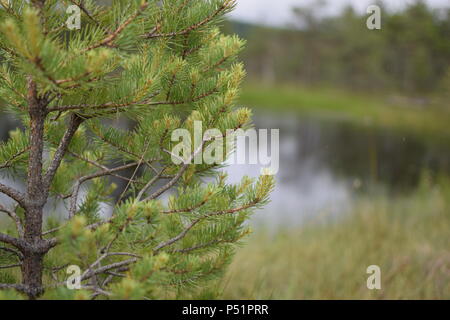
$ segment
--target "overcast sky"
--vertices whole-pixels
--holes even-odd
[[[238,5],[236,9],[231,15],[233,18],[246,21],[259,22],[276,25],[283,25],[289,22],[291,15],[291,8],[297,6],[303,6],[313,2],[315,0],[238,0]],[[339,12],[345,5],[351,3],[358,12],[365,12],[369,4],[372,4],[376,1],[364,0],[327,0],[327,13]],[[389,7],[395,10],[400,8],[406,4],[415,2],[417,0],[391,0],[387,1],[384,1]],[[434,7],[450,7],[450,0],[425,0],[425,2]]]

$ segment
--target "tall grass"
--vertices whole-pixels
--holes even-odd
[[[275,234],[259,231],[250,240],[248,244],[239,250],[224,282],[224,298],[235,299],[450,299],[450,186],[446,181],[434,186],[425,183],[415,192],[409,196],[395,199],[388,199],[384,197],[372,198],[359,202],[353,211],[335,221],[322,222],[311,222],[296,230],[280,230]],[[366,285],[368,276],[365,271],[369,265],[380,265],[382,286],[382,290],[369,290]]]

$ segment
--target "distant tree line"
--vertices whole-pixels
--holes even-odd
[[[439,91],[445,92],[450,86],[450,8],[436,10],[429,7],[420,0],[397,12],[388,12],[380,1],[379,4],[382,9],[382,30],[369,30],[366,26],[367,15],[358,13],[351,7],[347,7],[338,15],[327,17],[321,16],[321,4],[293,9],[298,20],[288,28],[276,28],[231,22],[225,27],[249,40],[247,49],[243,55],[250,77],[261,79],[266,82],[285,81],[314,85],[342,86],[353,89],[364,90],[393,90],[408,93],[422,94]]]

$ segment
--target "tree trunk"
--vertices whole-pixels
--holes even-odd
[[[26,212],[25,227],[25,240],[29,247],[23,252],[22,271],[22,283],[24,286],[29,299],[33,300],[39,297],[43,292],[42,280],[43,264],[43,258],[46,252],[45,247],[45,242],[42,238],[42,229],[43,211],[41,206],[37,208],[32,208]]]
[[[42,282],[42,270],[43,256],[45,255],[44,242],[42,238],[43,208],[46,202],[46,193],[44,189],[43,178],[43,164],[44,132],[44,126],[46,114],[45,105],[38,97],[35,83],[30,77],[28,80],[28,97],[30,120],[30,153],[28,166],[27,183],[27,207],[25,213],[25,230],[24,239],[27,244],[27,248],[23,251],[22,278],[22,283],[29,298],[34,300],[43,293]]]
[[[22,263],[22,276],[23,280],[22,283],[25,289],[25,292],[30,300],[34,300],[38,298],[43,292],[42,278],[43,260],[43,253],[36,253],[30,252],[25,254]]]

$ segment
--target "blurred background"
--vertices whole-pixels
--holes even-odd
[[[225,32],[238,34],[247,41],[247,48],[242,55],[248,74],[241,97],[241,104],[253,109],[255,126],[262,129],[280,129],[280,170],[277,176],[277,187],[267,208],[253,216],[254,234],[248,243],[240,250],[223,286],[226,298],[321,299],[396,299],[413,298],[450,299],[450,4],[448,0],[411,1],[374,1],[240,0],[236,9],[224,26]],[[366,268],[371,265],[379,265],[382,272],[382,290],[368,290]],[[369,16],[366,11],[371,3],[381,7],[381,30],[369,30],[365,24]],[[260,167],[236,165],[228,168],[232,180],[246,174],[257,176]]]
[[[237,8],[223,24],[223,31],[229,34],[236,33],[247,41],[247,47],[241,57],[249,74],[242,90],[240,105],[253,109],[255,128],[280,130],[280,169],[271,204],[255,214],[252,223],[254,233],[239,250],[224,281],[211,290],[219,290],[226,299],[450,299],[450,5],[448,0],[409,1],[315,0],[238,0]],[[260,166],[232,165],[227,168],[231,181],[238,181],[244,175],[258,176]],[[382,290],[369,290],[366,285],[368,275],[365,270],[371,265],[379,265],[382,273]],[[369,30],[366,26],[367,8],[372,3],[381,7],[381,30]],[[18,123],[4,114],[0,114],[0,139],[5,140]]]

